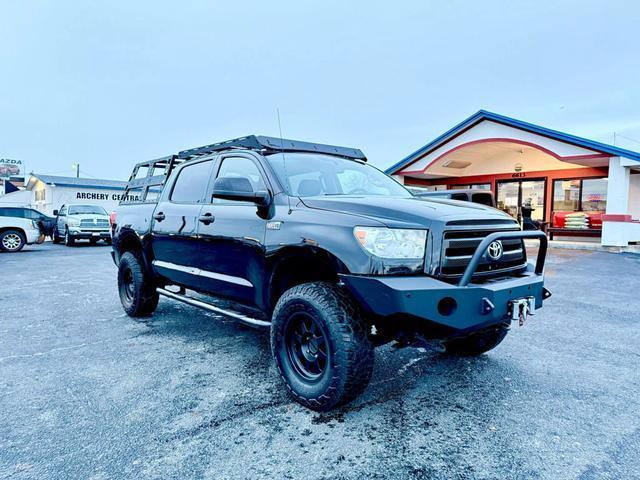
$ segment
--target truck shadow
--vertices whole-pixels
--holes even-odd
[[[478,357],[452,357],[422,349],[408,348],[397,350],[387,345],[376,349],[375,367],[369,386],[362,395],[350,404],[329,413],[314,415],[314,422],[323,423],[358,416],[360,412],[380,409],[398,409],[398,404],[406,401],[417,402],[424,408],[429,408],[433,412],[463,409],[465,403],[472,404],[479,410],[487,411],[504,402],[513,393],[513,385],[509,382],[522,374],[517,366],[500,355],[500,348]],[[162,300],[158,309],[142,334],[165,337],[177,337],[188,344],[193,342],[206,345],[206,353],[224,356],[248,388],[264,390],[265,382],[278,398],[285,398],[291,405],[296,403],[279,393],[286,391],[274,370],[268,330],[253,328],[211,313],[201,311],[188,306]],[[265,403],[271,403],[274,398],[264,398]]]

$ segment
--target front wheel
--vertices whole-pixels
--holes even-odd
[[[139,258],[131,252],[125,252],[120,259],[118,271],[118,287],[120,299],[126,314],[132,317],[143,317],[148,316],[155,311],[159,300],[159,296],[155,289],[155,285],[150,277],[146,272]]]
[[[6,230],[0,234],[0,250],[13,253],[20,251],[25,246],[26,240],[24,236],[20,231],[16,230]]]
[[[476,356],[491,350],[500,344],[507,334],[509,330],[509,324],[503,324],[494,328],[471,334],[461,338],[455,338],[444,342],[445,354],[464,356]]]
[[[75,245],[75,241],[74,237],[70,235],[68,230],[65,231],[64,244],[67,246],[73,246]]]
[[[286,291],[279,300],[274,310],[271,329],[271,347],[279,373],[295,400],[313,410],[326,411],[350,401],[360,394],[368,384],[373,370],[374,348],[368,337],[367,326],[354,302],[333,284],[317,282],[298,285]]]

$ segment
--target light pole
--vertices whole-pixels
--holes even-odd
[[[76,178],[79,178],[79,174],[80,170],[79,171],[80,166],[79,163],[74,163],[73,165],[72,163],[72,168],[75,168],[76,170]]]

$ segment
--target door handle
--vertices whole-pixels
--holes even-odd
[[[153,218],[157,221],[159,222],[163,221],[166,217],[164,213],[162,212],[158,212],[160,213],[155,214]]]
[[[204,224],[207,225],[212,224],[210,223],[214,222],[215,218],[211,213],[207,212],[199,217],[199,221]]]

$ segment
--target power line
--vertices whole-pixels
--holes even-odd
[[[80,173],[81,173],[91,178],[96,179],[98,178],[94,176],[85,171],[81,170],[80,169]]]
[[[640,145],[640,141],[636,139],[623,135],[618,133],[614,133],[614,138],[616,138],[620,137],[633,142],[639,145]]]

